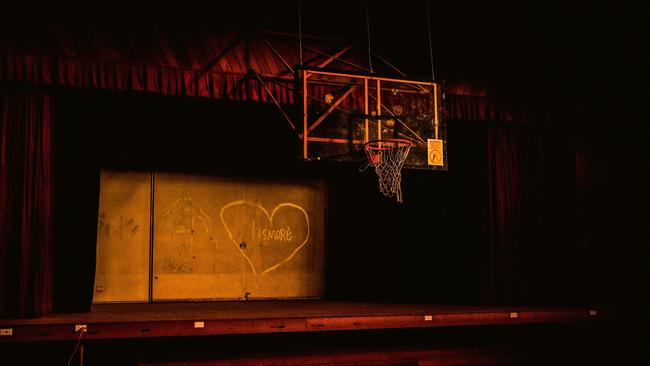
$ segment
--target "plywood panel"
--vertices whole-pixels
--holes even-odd
[[[151,178],[150,173],[132,172],[102,171],[100,181],[100,197],[97,238],[97,259],[94,296],[94,303],[127,301],[132,302],[148,301],[149,285],[150,198]]]
[[[324,189],[322,181],[271,181],[237,180],[214,177],[156,173],[154,188],[154,269],[153,292],[154,300],[254,299],[319,297],[323,295],[324,263]]]

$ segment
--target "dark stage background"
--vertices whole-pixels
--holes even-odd
[[[2,317],[33,316],[54,311],[84,311],[90,307],[94,269],[99,168],[115,168],[258,177],[324,176],[329,188],[326,284],[327,298],[451,304],[603,304],[647,308],[649,270],[647,209],[650,205],[648,131],[645,102],[648,98],[646,58],[643,54],[648,23],[644,13],[626,5],[554,2],[527,4],[508,2],[465,4],[441,0],[430,5],[435,26],[433,52],[439,78],[457,86],[447,99],[486,102],[505,102],[515,107],[534,105],[533,122],[477,118],[461,113],[449,116],[449,172],[405,171],[403,177],[404,205],[398,205],[376,193],[376,179],[372,172],[358,173],[358,166],[306,165],[297,160],[297,140],[273,105],[147,94],[124,87],[120,92],[100,91],[90,82],[77,89],[74,57],[63,58],[70,68],[61,85],[29,79],[24,67],[23,79],[7,77],[13,56],[25,50],[70,54],[110,54],[114,50],[132,50],[121,62],[151,61],[159,50],[127,46],[163,34],[185,57],[193,52],[192,37],[229,30],[248,32],[265,28],[296,32],[295,4],[225,5],[216,12],[189,7],[182,9],[109,9],[80,16],[65,9],[4,12],[0,27],[3,61],[0,85],[3,153],[0,249]],[[405,5],[371,4],[372,48],[402,68],[409,76],[430,78],[423,2]],[[303,9],[304,32],[351,40],[366,49],[365,3],[339,1],[326,8],[315,2]],[[34,161],[51,170],[51,181],[33,178]],[[51,154],[27,149],[42,140],[52,142]],[[51,135],[43,135],[24,120],[41,121]],[[107,43],[96,45],[88,34],[99,34]],[[25,213],[24,226],[14,225]],[[80,37],[57,37],[67,32]]]
[[[644,333],[648,325],[650,262],[650,200],[647,41],[650,24],[646,10],[623,2],[539,1],[431,1],[436,79],[447,81],[449,171],[403,171],[404,205],[379,195],[374,171],[362,172],[356,164],[306,164],[299,159],[298,140],[274,105],[246,97],[228,101],[199,95],[185,73],[201,74],[209,67],[223,31],[248,36],[260,30],[297,31],[296,2],[212,4],[215,9],[189,4],[120,7],[113,4],[79,10],[54,3],[38,8],[33,4],[14,10],[6,3],[0,11],[0,319],[37,317],[54,312],[89,312],[94,282],[100,170],[104,168],[266,178],[322,177],[327,185],[326,300],[473,305],[530,305],[587,306],[621,315],[617,320],[599,316],[596,322],[413,329],[99,340],[84,339],[88,364],[127,364],[250,357],[280,358],[288,354],[326,354],[407,349],[433,349],[468,354],[477,348],[489,350],[493,363],[505,362],[504,355],[526,355],[521,364],[648,364]],[[413,78],[431,78],[423,1],[370,3],[371,48]],[[365,1],[303,2],[303,32],[319,36],[340,38],[355,44],[356,60],[366,61]],[[74,342],[16,342],[8,340],[0,353],[28,364],[63,362],[72,354]],[[393,71],[375,60],[376,71],[394,76]]]
[[[375,174],[369,171],[360,174],[358,165],[308,164],[299,160],[297,140],[273,105],[107,92],[56,90],[54,153],[55,168],[54,209],[56,241],[55,303],[61,311],[85,310],[90,302],[94,269],[95,220],[98,196],[98,173],[100,168],[173,171],[232,176],[278,177],[323,177],[327,182],[329,201],[327,213],[326,295],[327,299],[456,304],[632,304],[646,297],[632,284],[641,282],[645,247],[634,244],[631,238],[644,238],[644,225],[635,226],[623,218],[631,201],[612,200],[586,211],[583,188],[575,185],[575,130],[559,132],[552,124],[512,125],[497,122],[449,120],[449,172],[413,170],[403,172],[404,205],[383,197],[377,191]],[[639,200],[647,199],[641,186],[613,182],[599,188],[602,195],[619,188],[622,195],[636,194]],[[610,216],[611,211],[622,213],[619,217]],[[604,233],[594,238],[593,230]]]

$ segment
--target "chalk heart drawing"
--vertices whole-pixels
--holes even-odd
[[[249,264],[258,281],[266,274],[276,269],[289,261],[307,244],[310,235],[309,218],[307,212],[301,207],[292,203],[283,203],[279,204],[270,212],[264,207],[256,203],[244,200],[239,200],[230,203],[223,206],[220,212],[220,218],[228,235],[232,242]],[[225,215],[227,211],[236,208],[242,208],[245,207],[254,208],[262,211],[273,228],[274,219],[279,212],[286,212],[287,209],[292,210],[298,210],[304,216],[306,224],[306,233],[303,240],[285,257],[281,259],[267,268],[259,268],[261,265],[256,266],[251,258],[247,253],[245,249],[240,246],[241,242],[233,233],[230,229],[236,225],[233,223],[232,227],[226,222]]]

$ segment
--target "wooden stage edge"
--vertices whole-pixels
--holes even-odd
[[[0,342],[76,340],[80,335],[74,329],[85,325],[84,339],[112,339],[235,334],[384,329],[524,324],[547,323],[590,323],[614,317],[613,313],[596,308],[526,307],[485,307],[343,302],[312,300],[290,301],[258,301],[212,302],[135,304],[95,304],[88,313],[54,314],[32,319],[0,319]]]

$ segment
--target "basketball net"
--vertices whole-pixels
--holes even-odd
[[[368,159],[368,166],[373,165],[379,180],[379,191],[386,196],[391,197],[395,195],[397,202],[402,203],[401,182],[401,171],[410,150],[411,144],[410,140],[398,139],[385,139],[367,142],[364,146],[364,150]]]

